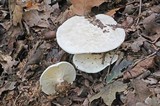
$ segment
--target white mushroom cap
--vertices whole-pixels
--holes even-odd
[[[56,36],[57,36],[57,41],[60,47],[67,52],[71,54],[91,53],[99,53],[106,52],[112,50],[116,48],[122,44],[125,38],[125,33],[124,29],[120,28],[115,28],[115,29],[109,25],[116,25],[117,23],[112,17],[102,14],[100,14],[95,16],[96,18],[97,19],[101,21],[105,27],[103,28],[101,28],[96,25],[94,25],[87,19],[83,16],[75,16],[71,18],[66,21],[58,28]]]
[[[103,63],[102,65],[103,58],[103,54],[75,54],[73,57],[73,63],[75,64],[76,68],[87,73],[96,73],[101,71],[108,66],[113,63],[118,59],[118,55],[114,55],[114,53],[112,52],[110,53],[106,53],[104,62]]]
[[[55,88],[56,85],[61,83],[65,81],[67,81],[67,82],[72,84],[76,77],[76,72],[73,66],[74,65],[69,64],[71,63],[65,62],[60,62],[56,64],[54,64],[52,65],[47,68],[42,74],[40,78],[40,84],[42,88],[42,90],[43,92],[49,95],[50,93],[51,95],[56,93]]]

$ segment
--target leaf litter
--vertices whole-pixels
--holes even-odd
[[[124,83],[120,81],[116,81],[112,83],[111,83],[103,88],[102,88],[100,92],[95,95],[94,95],[88,99],[90,100],[88,101],[92,102],[92,101],[101,97],[103,99],[104,103],[110,106],[111,106],[112,103],[114,99],[117,99],[115,98],[116,92],[120,92],[125,91],[126,88],[127,90],[127,84],[122,84]]]
[[[103,106],[107,105],[112,106],[120,105],[133,106],[158,106],[160,102],[160,90],[159,86],[160,76],[159,74],[160,70],[160,57],[159,44],[160,40],[159,25],[159,0],[150,1],[148,0],[142,1],[141,5],[139,1],[132,1],[116,0],[112,1],[106,0],[98,0],[100,1],[92,0],[57,0],[54,5],[48,0],[28,0],[24,1],[18,0],[9,0],[8,5],[6,1],[0,1],[1,8],[0,15],[0,59],[0,100],[1,98],[0,105],[13,105],[20,106],[24,105],[39,106],[63,105],[72,106],[92,106],[98,105]],[[93,74],[88,74],[77,70],[77,77],[70,89],[67,96],[59,96],[57,97],[43,94],[39,85],[39,78],[45,68],[52,64],[62,61],[67,61],[72,62],[72,55],[68,54],[60,48],[56,42],[56,29],[66,20],[75,15],[83,15],[90,17],[102,13],[107,14],[115,18],[114,19],[119,23],[118,26],[124,27],[126,34],[125,42],[117,49],[124,54],[118,62],[110,66],[99,73]]]

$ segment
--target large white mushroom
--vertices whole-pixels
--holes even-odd
[[[73,63],[75,64],[76,68],[84,72],[89,73],[96,73],[101,71],[105,68],[111,64],[112,64],[118,59],[118,55],[114,54],[114,52],[109,52],[111,53],[106,53],[105,56],[102,54],[75,54],[73,57]]]
[[[76,77],[76,72],[74,68],[70,63],[66,62],[60,62],[56,64],[54,64],[52,65],[47,68],[42,74],[40,78],[40,84],[43,92],[49,95],[52,95],[56,93],[61,93],[65,92],[65,89],[66,91],[70,83],[71,84],[72,84]]]
[[[114,28],[112,27],[118,23],[111,17],[107,15],[101,14],[98,15],[96,15],[95,18],[90,19],[83,16],[75,16],[71,18],[66,21],[58,28],[56,36],[57,36],[57,41],[60,47],[67,52],[71,54],[92,53],[99,53],[106,52],[112,50],[116,48],[122,44],[125,38],[125,33],[124,29],[120,28]]]

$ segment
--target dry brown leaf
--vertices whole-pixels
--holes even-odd
[[[1,64],[4,71],[5,72],[9,74],[10,73],[12,73],[11,70],[13,66],[13,65],[17,63],[15,60],[13,60],[11,56],[3,54],[0,52],[0,64]]]
[[[136,105],[136,101],[137,101],[135,97],[135,94],[132,92],[128,92],[126,96],[126,98],[127,98],[125,102],[126,106],[135,106]]]
[[[155,45],[158,47],[160,47],[160,41],[158,41],[158,43],[157,41]]]
[[[138,52],[139,51],[141,46],[142,46],[144,41],[146,41],[146,39],[142,37],[140,37],[134,41],[131,45],[131,48],[133,52]]]
[[[80,15],[85,15],[90,12],[92,7],[97,6],[98,6],[107,0],[70,0],[70,1],[72,4],[71,9],[75,14]]]
[[[88,106],[89,105],[89,101],[88,98],[86,98],[83,103],[83,106]]]
[[[68,8],[66,11],[61,13],[55,20],[55,23],[57,23],[61,24],[67,20],[69,18],[75,15],[75,14],[72,10],[68,10]]]
[[[100,92],[93,96],[89,98],[89,101],[92,102],[92,101],[101,97],[106,105],[111,106],[112,103],[115,98],[115,97],[116,92],[120,92],[124,91],[127,87],[127,84],[122,83],[124,82],[119,81],[115,81],[115,82],[109,84],[103,88],[102,88]]]
[[[155,96],[151,96],[153,97],[148,97],[145,101],[145,103],[149,105],[150,106],[160,106],[160,98],[159,98]]]
[[[146,30],[146,31],[150,33],[150,35],[154,34],[155,33],[160,34],[160,24],[159,26],[160,15],[155,13],[152,14],[144,19],[143,22],[144,27]]]
[[[114,15],[116,12],[117,11],[121,8],[116,8],[114,9],[113,9],[107,12],[106,14],[110,16],[114,16]]]
[[[160,13],[160,5],[156,5],[152,7],[151,8],[151,9],[153,12]]]
[[[134,79],[131,83],[135,91],[135,95],[137,99],[138,102],[142,102],[148,97],[152,94],[148,87],[147,88],[147,83],[146,83],[143,81],[138,79]]]
[[[129,14],[130,15],[134,13],[135,11],[135,6],[132,4],[125,6],[125,9],[123,13],[125,14]]]
[[[15,8],[16,2],[17,4],[16,0],[8,0],[9,10],[11,17],[13,17],[12,14]]]
[[[28,1],[26,4],[26,9],[29,10],[34,10],[34,9],[38,10],[39,8],[40,3],[39,5],[39,3],[35,3],[31,1]]]
[[[37,3],[36,0],[28,0],[22,1],[24,0],[16,0],[16,4],[20,6],[25,8],[27,10],[34,10],[34,9],[38,10],[40,5],[40,3]]]
[[[23,12],[23,8],[21,6],[17,5],[16,4],[13,12],[13,25],[17,26],[18,23],[21,23]]]
[[[142,102],[144,102],[145,99],[151,95],[151,92],[147,86],[147,83],[143,82],[142,80],[136,79],[132,81],[131,84],[133,87],[135,91],[136,92],[133,92],[129,91],[126,96],[126,98],[127,98],[125,102],[126,106],[140,106],[138,105],[137,104],[137,103]]]
[[[132,25],[134,21],[133,17],[129,16],[128,15],[124,21],[123,20],[122,26],[125,28],[130,28]]]
[[[6,84],[2,87],[0,89],[0,96],[4,91],[13,90],[15,87],[16,82],[6,82]]]
[[[4,17],[6,17],[8,12],[4,10],[1,10],[0,22],[1,21],[4,19],[6,18]]]
[[[153,56],[148,58],[147,58],[140,62],[132,69],[128,71],[125,71],[123,74],[123,78],[124,80],[134,78],[140,75],[145,72],[148,68],[150,68],[154,67],[155,60],[155,56]]]
[[[32,11],[28,11],[24,13],[23,18],[28,25],[28,26],[33,27],[34,26],[45,27],[49,27],[49,24],[47,20],[49,16],[49,14],[38,14],[40,13],[36,10],[30,10]]]
[[[49,40],[51,40],[55,38],[56,36],[56,32],[55,31],[45,30],[47,31],[43,31],[42,34],[44,37],[44,39]]]
[[[50,27],[50,25],[48,19],[49,18],[53,19],[51,20],[54,21],[56,20],[58,16],[52,16],[51,13],[55,11],[55,10],[59,8],[58,4],[55,4],[55,5],[51,7],[49,4],[45,4],[44,7],[44,11],[42,12],[43,11],[38,11],[35,9],[31,9],[30,7],[30,11],[26,11],[23,15],[23,18],[25,22],[26,22],[29,27],[37,26],[42,27],[48,27],[46,28]]]

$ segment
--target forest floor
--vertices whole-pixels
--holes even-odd
[[[99,0],[67,0],[57,0],[57,2],[46,0],[1,0],[0,3],[0,106],[160,106],[160,0]],[[77,69],[76,71],[77,75],[75,80],[68,91],[66,95],[48,95],[41,91],[39,80],[42,73],[48,66],[63,61],[67,61],[72,63],[72,54],[69,54],[62,50],[57,43],[56,38],[56,31],[61,24],[74,15],[90,15],[90,14],[94,15],[99,14],[105,14],[113,17],[121,27],[123,27],[126,33],[126,37],[124,42],[117,50],[119,53],[119,59],[113,64],[98,73],[91,74],[83,72]]]

